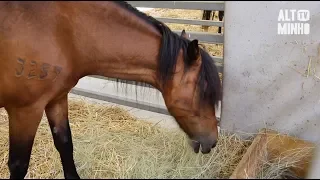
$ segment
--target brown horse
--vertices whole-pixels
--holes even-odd
[[[35,135],[44,111],[47,115],[55,146],[60,155],[65,178],[79,178],[74,162],[72,137],[69,125],[68,114],[68,93],[77,83],[80,78],[89,75],[99,75],[107,77],[147,83],[155,87],[162,93],[168,110],[193,143],[194,152],[199,152],[200,144],[202,153],[209,153],[218,140],[217,123],[214,106],[221,98],[221,86],[217,70],[211,57],[199,46],[197,40],[190,41],[185,38],[185,32],[180,36],[174,33],[164,24],[140,12],[125,2],[92,1],[70,2],[59,1],[37,2],[22,2],[0,2],[0,106],[5,108],[9,117],[9,154],[8,165],[10,172],[10,178],[24,178],[28,168]]]

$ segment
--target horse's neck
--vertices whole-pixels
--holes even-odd
[[[142,20],[136,17],[130,12],[119,7],[113,3],[109,2],[107,6],[99,6],[104,8],[103,13],[92,12],[92,15],[88,16],[82,16],[79,20],[78,24],[83,27],[78,30],[81,35],[79,40],[82,44],[78,45],[85,54],[82,54],[86,57],[84,60],[87,67],[86,70],[86,75],[99,75],[107,77],[146,82],[158,88],[156,73],[158,62],[158,56],[160,47],[161,39],[160,33],[156,31],[156,29]]]

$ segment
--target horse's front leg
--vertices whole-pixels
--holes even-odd
[[[45,110],[49,123],[52,134],[54,141],[55,146],[58,151],[60,155],[61,161],[63,167],[64,175],[66,179],[80,179],[75,167],[73,155],[73,148],[72,137],[68,117],[68,110],[67,95],[57,101],[49,103]]]
[[[43,114],[44,108],[35,105],[30,107],[20,108],[10,107],[6,107],[9,117],[9,156],[8,165],[10,173],[10,179],[23,179],[27,173],[28,168],[33,144],[35,135]]]

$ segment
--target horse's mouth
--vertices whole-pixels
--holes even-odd
[[[191,145],[195,153],[199,153],[200,147],[201,145],[201,150],[202,154],[207,154],[211,152],[211,149],[215,147],[216,145],[216,143],[215,143],[211,145],[205,144],[201,144],[200,142],[193,140],[191,140]]]
[[[199,153],[200,146],[200,142],[193,140],[191,140],[191,145],[194,150],[195,153]]]

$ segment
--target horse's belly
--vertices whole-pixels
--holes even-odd
[[[32,79],[24,79],[11,79],[11,83],[7,83],[5,86],[1,87],[0,107],[13,106],[18,107],[22,107],[27,106],[31,104],[38,103],[45,105],[52,100],[56,98],[62,94],[66,94],[73,86],[73,84],[69,83],[65,79],[61,80],[62,78],[55,82],[47,81],[43,81],[35,79],[31,80]]]

